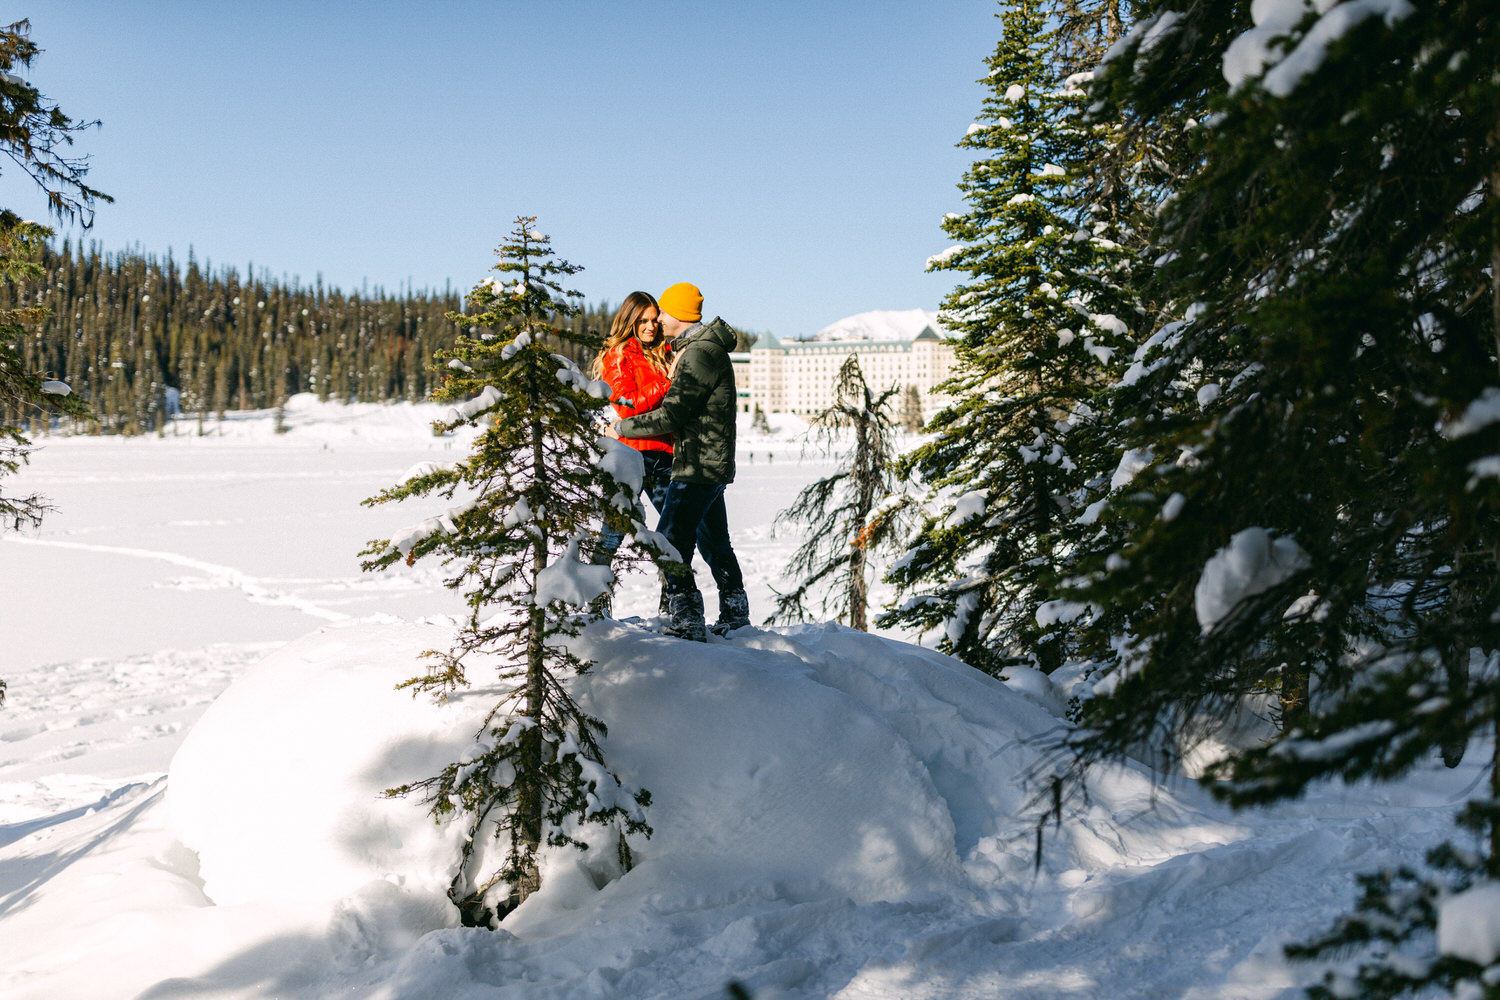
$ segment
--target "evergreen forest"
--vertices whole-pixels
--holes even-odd
[[[430,366],[435,353],[452,347],[461,329],[446,317],[462,308],[457,291],[345,291],[322,284],[275,278],[267,271],[200,264],[190,250],[186,262],[133,250],[113,253],[67,241],[44,248],[39,259],[43,271],[29,281],[0,284],[0,310],[31,308],[43,317],[18,334],[14,347],[24,369],[67,383],[88,408],[87,414],[58,415],[21,400],[4,400],[0,420],[36,433],[51,430],[124,434],[162,433],[175,413],[194,415],[198,432],[211,432],[208,420],[234,410],[277,408],[298,391],[316,393],[320,399],[366,402],[428,399],[436,378]],[[612,307],[603,302],[557,320],[557,328],[577,338],[555,343],[552,348],[581,361],[592,356],[590,333],[607,327]]]

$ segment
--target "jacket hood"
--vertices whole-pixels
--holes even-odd
[[[678,352],[693,342],[715,343],[727,352],[734,350],[737,340],[735,333],[721,318],[716,316],[706,323],[697,324],[671,343]]]

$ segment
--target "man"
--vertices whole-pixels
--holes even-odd
[[[693,285],[685,282],[672,285],[658,298],[663,335],[672,342],[675,358],[670,389],[656,409],[624,419],[614,426],[621,437],[637,438],[671,434],[674,441],[671,477],[658,528],[683,558],[686,571],[665,574],[671,622],[668,633],[697,641],[707,641],[703,599],[690,570],[695,543],[710,567],[719,590],[719,619],[712,629],[719,635],[750,624],[748,602],[741,570],[730,541],[723,493],[735,475],[736,386],[729,354],[737,342],[734,332],[718,317],[706,324],[701,322],[703,294]]]

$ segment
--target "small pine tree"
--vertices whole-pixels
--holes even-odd
[[[778,596],[777,608],[767,622],[805,620],[805,603],[812,592],[820,592],[824,612],[831,608],[854,629],[867,630],[868,579],[868,553],[893,540],[905,505],[899,500],[880,506],[891,493],[895,453],[891,440],[894,424],[889,410],[895,387],[876,395],[865,382],[856,355],[851,352],[839,370],[834,403],[813,418],[815,430],[828,445],[836,445],[845,432],[853,439],[838,471],[805,487],[777,520],[806,524],[809,538],[793,555],[787,573],[802,579],[794,590]]]
[[[449,317],[469,331],[435,366],[444,374],[435,398],[462,402],[434,429],[445,432],[467,425],[481,428],[469,458],[447,466],[420,466],[402,483],[365,502],[376,504],[435,494],[464,502],[392,539],[375,541],[365,550],[367,570],[436,555],[455,570],[446,585],[464,592],[471,612],[450,650],[428,652],[433,668],[401,686],[440,696],[469,684],[465,663],[477,655],[495,656],[506,692],[488,713],[471,756],[448,765],[439,775],[391,789],[392,796],[421,792],[439,820],[461,813],[469,826],[461,863],[449,892],[466,925],[491,925],[541,885],[536,854],[543,845],[587,847],[566,825],[571,821],[613,825],[620,865],[631,864],[626,833],[651,834],[643,813],[650,795],[626,790],[607,768],[599,742],[606,724],[586,714],[569,694],[563,679],[590,669],[566,645],[582,620],[568,612],[609,591],[615,577],[607,566],[590,566],[585,557],[600,543],[602,523],[633,536],[639,549],[655,556],[639,500],[643,469],[636,453],[601,435],[609,389],[542,345],[542,335],[557,333],[551,318],[572,315],[578,293],[564,290],[558,280],[580,269],[553,256],[548,239],[524,216],[498,252],[497,277],[480,282],[468,296],[470,312]],[[505,845],[499,865],[485,860],[490,841]]]
[[[758,402],[754,406],[752,421],[752,430],[757,433],[765,435],[771,434],[772,430],[767,415]]]

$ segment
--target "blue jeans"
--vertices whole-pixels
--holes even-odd
[[[642,451],[641,455],[645,471],[642,490],[660,517],[665,507],[665,499],[670,480],[672,453],[660,451]],[[612,562],[613,557],[623,540],[623,534],[606,527],[603,532],[600,547],[593,561],[597,564],[607,565]]]
[[[691,569],[692,553],[695,546],[706,562],[721,594],[744,589],[742,572],[730,540],[724,499],[724,485],[695,483],[673,480],[667,488],[658,529],[684,558],[689,572],[666,572],[666,587],[669,594],[697,593]]]

